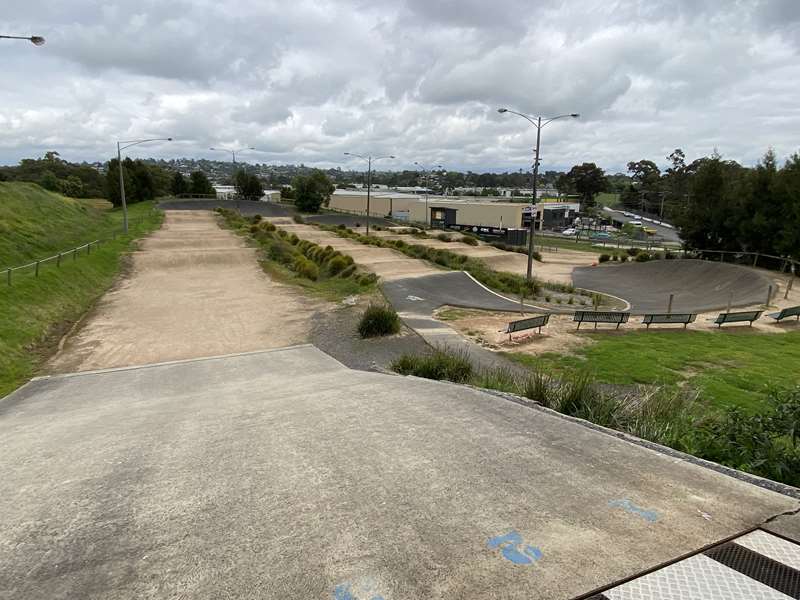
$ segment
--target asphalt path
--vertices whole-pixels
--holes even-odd
[[[0,402],[1,475],[0,480],[0,597],[14,600],[183,598],[244,600],[254,598],[364,600],[452,598],[475,600],[488,598],[566,600],[736,534],[799,506],[797,500],[630,442],[544,410],[464,386],[350,370],[311,346],[250,354],[35,380]]]
[[[640,221],[642,226],[656,230],[656,236],[670,242],[681,242],[677,229],[663,226],[646,220],[642,217],[631,211],[624,211],[636,215],[633,217],[626,217],[621,210],[606,208],[603,209],[616,219],[626,223],[634,221]]]
[[[266,202],[242,200],[237,201],[218,199],[170,199],[159,202],[159,208],[166,210],[212,210],[218,206],[232,210],[238,210],[245,215],[252,215],[259,214],[265,217],[290,217],[297,213],[293,208],[272,202]]]
[[[512,312],[519,312],[520,308],[519,302],[499,296],[481,285],[464,272],[452,271],[438,274],[387,281],[383,283],[384,293],[398,312],[405,312],[419,314],[431,314],[436,309],[445,305],[459,307]]]
[[[608,264],[595,267],[579,267],[573,270],[573,282],[576,287],[607,293],[627,300],[631,305],[631,313],[666,312],[670,294],[674,294],[672,312],[703,312],[724,309],[731,300],[731,306],[750,306],[765,302],[768,289],[772,282],[770,278],[757,270],[741,266],[715,262],[690,259],[676,259],[618,265]]]

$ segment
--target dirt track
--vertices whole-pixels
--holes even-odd
[[[132,254],[132,271],[105,295],[76,332],[68,337],[62,349],[49,363],[47,372],[72,372],[218,355],[286,346],[307,341],[310,327],[309,315],[322,305],[309,300],[288,287],[271,281],[258,266],[254,250],[245,246],[242,240],[232,233],[218,227],[212,214],[207,211],[167,211],[164,226],[141,243],[140,250]]]

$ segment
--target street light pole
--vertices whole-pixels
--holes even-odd
[[[148,142],[159,141],[172,141],[173,138],[169,137],[170,138],[155,138],[140,140],[117,141],[119,178],[121,203],[123,211],[123,229],[124,233],[128,234],[128,220],[126,200],[121,152],[122,150],[132,146]]]
[[[371,155],[362,155],[354,153],[346,152],[343,155],[356,157],[366,161],[368,165],[367,184],[366,223],[366,235],[369,236],[370,203],[371,195],[371,162],[388,158],[393,160],[396,156],[390,155],[375,157]]]
[[[519,116],[530,122],[537,130],[537,134],[534,159],[532,189],[533,195],[531,200],[528,245],[527,278],[528,282],[532,281],[533,273],[533,259],[534,245],[536,201],[538,170],[540,159],[540,151],[541,129],[552,121],[563,118],[577,118],[581,115],[577,113],[564,114],[549,118],[535,117],[505,108],[499,108],[498,113],[511,113]]]
[[[38,46],[44,45],[45,41],[45,38],[40,36],[20,36],[0,35],[0,39],[16,39],[25,40],[29,41],[35,45]]]
[[[424,181],[426,184],[425,200],[426,218],[425,220],[427,228],[430,228],[430,216],[428,204],[429,192],[430,175],[432,171],[432,168],[426,169],[425,166],[420,163],[415,161],[414,164],[418,166],[422,169],[424,177]],[[436,169],[437,168],[441,170],[443,168],[442,165],[436,165]]]
[[[212,147],[208,150],[215,151],[226,152],[230,152],[232,157],[232,163],[234,166],[234,170],[235,170],[236,160],[236,152],[241,152],[247,150],[257,150],[253,147],[246,147],[233,149],[216,148]],[[239,211],[239,195],[237,191],[236,196],[236,210]],[[233,175],[235,176],[235,171]],[[235,185],[235,179],[234,182]]]

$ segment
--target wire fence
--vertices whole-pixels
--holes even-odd
[[[5,287],[12,286],[15,278],[14,273],[18,272],[22,273],[33,273],[34,277],[39,277],[40,271],[43,266],[54,263],[56,267],[60,268],[63,263],[70,260],[77,261],[80,256],[88,256],[102,244],[111,241],[124,234],[121,230],[114,229],[111,233],[110,237],[99,238],[75,247],[65,250],[60,251],[53,255],[45,258],[38,259],[23,265],[10,267],[0,270],[1,275],[0,278],[6,284]],[[129,220],[129,229],[144,223],[149,217],[140,217],[135,219]]]

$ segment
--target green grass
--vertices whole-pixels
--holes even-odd
[[[574,355],[546,354],[538,356],[516,353],[508,355],[518,362],[559,374],[573,372],[577,369],[590,371],[597,381],[616,384],[647,384],[662,385],[670,388],[689,387],[697,391],[706,407],[712,410],[732,406],[755,412],[762,409],[771,387],[785,387],[797,384],[800,361],[800,331],[781,334],[772,334],[723,330],[715,332],[676,331],[629,332],[622,335],[588,334],[593,343],[576,351]]]
[[[12,286],[7,286],[4,278],[0,283],[0,398],[32,377],[54,348],[60,334],[81,317],[112,284],[120,269],[122,255],[131,248],[134,239],[159,227],[162,215],[152,211],[152,203],[131,204],[129,212],[132,222],[136,221],[129,235],[105,242],[87,255],[84,250],[76,260],[66,257],[59,268],[53,262],[42,265],[38,279],[31,271],[13,273]],[[52,255],[53,251],[60,250],[108,235],[121,224],[120,211],[103,210],[44,191],[32,184],[0,183],[0,248],[11,256],[10,264],[17,264]],[[23,231],[28,238],[21,245],[19,231]]]
[[[86,243],[108,233],[111,227],[110,211],[99,208],[97,201],[68,198],[47,191],[33,183],[0,182],[0,269],[16,266],[37,258],[49,257],[55,252]],[[121,223],[121,213],[115,221]]]

